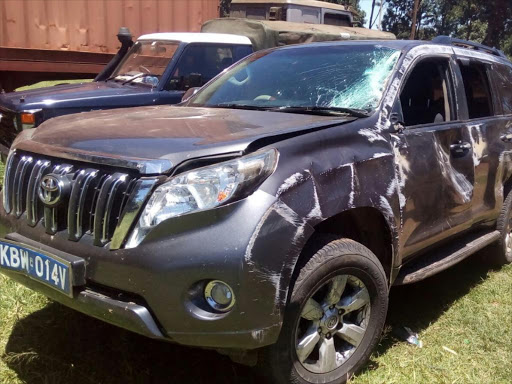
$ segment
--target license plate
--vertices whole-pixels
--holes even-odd
[[[72,272],[70,263],[53,255],[44,254],[26,246],[21,246],[1,239],[0,244],[0,268],[15,271],[21,273],[30,277],[72,297]]]

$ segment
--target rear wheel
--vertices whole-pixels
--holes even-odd
[[[387,279],[379,261],[372,252],[360,244],[348,239],[343,239],[330,242],[313,255],[306,265],[302,268],[295,283],[280,337],[277,343],[264,351],[265,372],[270,372],[269,378],[272,383],[343,383],[365,363],[380,337],[386,316],[388,301]]]

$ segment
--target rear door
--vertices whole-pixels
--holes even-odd
[[[460,92],[455,92],[456,76],[454,64],[451,55],[423,58],[414,64],[406,76],[395,110],[401,111],[403,124],[405,128],[402,132],[393,136],[397,166],[399,173],[402,215],[402,228],[401,245],[404,258],[435,245],[467,228],[471,222],[471,212],[475,180],[472,146],[468,128],[464,122],[460,120],[457,107],[461,98]]]
[[[473,162],[475,170],[475,184],[472,208],[472,224],[475,225],[482,222],[491,221],[497,217],[503,200],[501,194],[501,181],[497,174],[500,170],[500,155],[507,145],[500,138],[506,129],[507,119],[500,117],[502,109],[496,83],[491,80],[491,74],[497,69],[495,64],[489,61],[471,59],[463,57],[458,57],[457,63],[463,85],[467,115],[463,117],[468,129],[473,150]]]

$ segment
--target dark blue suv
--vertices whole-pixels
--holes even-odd
[[[118,64],[110,77],[104,80],[78,84],[68,84],[28,91],[11,93],[0,95],[0,152],[6,154],[15,137],[23,130],[36,127],[44,121],[57,116],[93,110],[164,104],[175,104],[180,102],[184,94],[189,88],[200,87],[230,65],[253,52],[251,42],[247,37],[227,34],[199,33],[156,33],[140,37]]]

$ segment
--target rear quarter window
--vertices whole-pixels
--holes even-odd
[[[507,115],[512,113],[512,67],[507,66],[503,65],[497,65],[496,71],[493,71],[498,90],[500,94],[502,103],[503,113]]]

